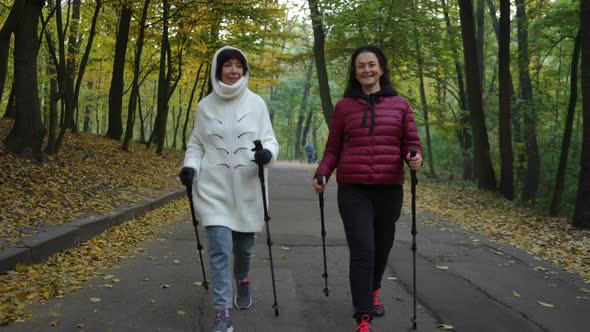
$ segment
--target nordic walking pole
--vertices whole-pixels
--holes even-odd
[[[416,240],[417,231],[416,226],[416,187],[417,183],[416,170],[411,170],[411,192],[412,198],[411,202],[412,220],[412,227],[411,231],[412,237],[412,245],[411,249],[413,253],[413,316],[411,320],[413,323],[413,329],[417,330],[416,305],[416,253],[417,249]],[[410,157],[414,157],[418,151],[412,149],[410,152]]]
[[[196,218],[193,203],[192,188],[192,184],[186,185],[189,202],[190,208],[192,216],[192,221],[195,231],[197,242],[197,246],[199,254],[203,278],[204,279],[203,284],[204,287],[207,291],[209,286],[207,281],[204,264],[202,253],[203,246],[201,245],[198,229],[198,222]]]
[[[325,239],[326,235],[324,215],[324,192],[321,192],[318,194],[319,198],[319,203],[321,218],[321,228],[322,244],[323,254],[324,272],[322,276],[325,281],[325,287],[323,290],[327,298],[329,295],[329,291],[327,278],[328,278],[327,268],[326,251],[326,246]],[[323,184],[325,177],[319,174],[315,177],[318,184]]]
[[[269,253],[272,282],[274,301],[273,308],[275,312],[275,316],[279,316],[279,307],[277,301],[275,279],[271,247],[273,243],[271,239],[269,227],[269,222],[271,218],[269,217],[268,212],[266,198],[266,193],[264,173],[263,163],[257,163],[259,169],[259,173],[258,173],[261,185],[262,195],[264,214],[264,218],[266,226],[267,242]],[[253,144],[255,145],[254,152],[264,149],[260,140],[255,140]]]

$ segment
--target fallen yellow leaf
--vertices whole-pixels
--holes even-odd
[[[446,324],[441,324],[437,325],[438,328],[442,330],[453,330],[454,328],[454,326]]]
[[[545,307],[552,308],[556,307],[555,306],[555,305],[548,303],[540,301],[537,301],[537,303]]]
[[[93,297],[89,299],[91,300],[89,301],[96,303],[96,302],[100,302],[101,300],[101,299],[97,297]]]
[[[521,297],[520,294],[515,291],[512,291],[512,295],[515,297]]]

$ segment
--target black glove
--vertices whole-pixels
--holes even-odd
[[[184,186],[192,185],[192,184],[195,172],[194,168],[188,167],[183,167],[180,172],[179,175],[180,180]]]
[[[271,161],[272,157],[272,153],[268,150],[267,149],[263,149],[255,152],[254,157],[254,161],[258,164],[266,165],[267,164]]]
[[[323,185],[325,180],[325,176],[320,174],[317,174],[314,178],[316,179],[318,184],[321,185]]]

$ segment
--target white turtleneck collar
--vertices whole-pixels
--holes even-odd
[[[224,99],[231,99],[236,97],[242,94],[247,88],[249,76],[247,72],[247,74],[241,78],[236,83],[232,85],[228,85],[219,80],[215,79],[213,86],[214,93],[220,97]]]

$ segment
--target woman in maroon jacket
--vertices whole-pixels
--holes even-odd
[[[396,222],[400,215],[403,198],[404,160],[413,171],[422,166],[421,146],[412,110],[408,102],[393,90],[385,55],[378,47],[369,45],[358,48],[351,57],[348,82],[343,99],[336,104],[323,157],[314,175],[313,186],[317,193],[323,192],[330,176],[337,167],[338,207],[344,226],[350,253],[350,283],[357,324],[355,331],[370,332],[372,317],[384,315],[384,308],[379,299],[381,281],[394,240]],[[412,149],[418,153],[413,157],[409,156]]]

